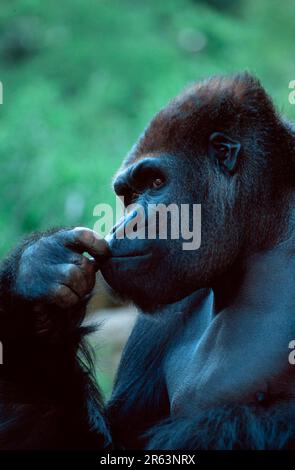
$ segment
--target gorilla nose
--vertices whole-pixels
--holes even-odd
[[[108,243],[112,242],[112,241],[116,236],[116,235],[120,229],[121,231],[123,226],[124,228],[124,223],[125,217],[122,217],[112,228],[108,234],[106,235],[105,239]]]
[[[129,236],[134,232],[134,228],[136,224],[136,230],[138,231],[145,226],[144,218],[140,217],[140,212],[135,209],[128,214],[120,219],[116,225],[112,228],[110,232],[104,239],[110,244],[116,239],[123,239]]]
[[[113,185],[115,193],[120,197],[128,197],[132,191],[132,179],[131,177],[132,173],[131,171],[132,167],[128,168],[127,168],[119,173],[116,177]]]

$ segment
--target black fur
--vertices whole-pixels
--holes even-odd
[[[184,416],[177,419],[169,419],[152,428],[145,437],[148,441],[147,448],[151,450],[156,449],[167,450],[171,449],[180,450],[270,450],[295,449],[295,406],[288,404],[283,406],[273,409],[260,408],[256,405],[250,405],[222,406],[208,410],[200,414],[196,413],[192,416]]]
[[[85,344],[83,339],[90,330],[81,326],[85,311],[87,300],[68,312],[49,304],[36,308],[35,303],[29,299],[18,298],[15,288],[15,281],[20,258],[25,248],[42,236],[47,236],[55,231],[35,234],[21,243],[1,265],[0,278],[0,339],[3,345],[3,363],[0,367],[0,449],[44,449],[105,448],[111,445],[110,434],[106,425],[103,413],[101,396],[94,379],[90,353]]]

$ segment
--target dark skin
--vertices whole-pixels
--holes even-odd
[[[40,376],[40,393],[47,389],[46,403],[66,406],[66,416],[52,422],[49,447],[82,446],[94,447],[93,433],[89,433],[89,417],[78,415],[71,418],[71,410],[81,409],[93,396],[92,392],[86,396],[80,368],[76,369],[76,357],[81,338],[77,334],[94,281],[95,270],[101,268],[104,276],[114,290],[135,302],[142,311],[124,352],[112,398],[107,409],[114,447],[187,448],[275,448],[292,448],[294,413],[292,403],[294,384],[288,360],[288,344],[295,334],[293,318],[293,271],[294,135],[292,127],[277,115],[269,98],[256,80],[246,74],[230,78],[216,78],[197,84],[181,95],[156,116],[123,164],[114,184],[117,194],[124,196],[127,203],[133,202],[147,208],[149,203],[202,204],[202,242],[200,250],[184,251],[182,238],[176,240],[118,239],[114,234],[122,229],[122,223],[108,239],[109,246],[87,230],[41,236],[21,249],[22,254],[11,261],[13,276],[3,269],[4,291],[11,294],[2,311],[10,311],[12,302],[25,307],[29,321],[19,320],[32,339],[32,355],[39,354],[31,377]],[[97,446],[105,446],[109,437],[100,408],[95,435],[101,438]],[[31,384],[25,373],[15,377],[15,367],[6,372],[20,394],[20,383]],[[66,445],[58,432],[60,419],[66,427]],[[85,261],[81,254],[86,250],[97,262]],[[8,320],[3,330],[9,338],[13,329]],[[12,359],[19,347],[15,339],[10,348]],[[43,447],[33,435],[30,443],[32,447]],[[24,331],[19,326],[13,338],[20,338]],[[31,409],[38,409],[30,391]],[[64,358],[59,369],[55,367],[60,356]],[[66,402],[75,389],[74,402]],[[271,423],[272,433],[264,423]],[[17,442],[14,435],[8,443]],[[211,289],[215,293],[213,307]],[[133,217],[131,212],[124,224]]]
[[[42,236],[22,252],[15,282],[15,288],[19,296],[31,300],[36,304],[40,302],[51,302],[62,309],[67,309],[77,305],[83,299],[90,294],[95,284],[96,273],[100,266],[99,262],[108,256],[109,252],[107,243],[94,232],[89,229],[77,227],[71,230],[62,230],[46,237]],[[87,252],[92,258],[85,257],[82,252]],[[37,278],[39,282],[35,283]]]
[[[179,369],[177,380],[169,384],[172,412],[176,413],[188,411],[194,406],[198,409],[207,408],[216,404],[242,402],[240,403],[254,402],[258,399],[272,406],[279,406],[281,401],[293,403],[295,395],[295,384],[294,369],[288,361],[288,345],[291,338],[295,337],[295,322],[293,313],[295,305],[294,284],[294,240],[290,239],[274,248],[250,257],[244,272],[243,281],[231,305],[210,318],[205,329],[200,336],[199,343],[186,352],[188,360]],[[178,347],[168,357],[174,369],[178,354]],[[191,330],[188,342],[195,336]],[[166,369],[169,373],[171,365]]]
[[[243,281],[232,304],[223,309],[216,314],[210,302],[198,310],[198,317],[194,314],[180,332],[177,341],[166,351],[163,370],[169,392],[170,414],[170,421],[155,429],[152,438],[148,444],[150,448],[230,449],[234,448],[271,449],[294,448],[294,402],[295,388],[294,367],[288,361],[288,343],[295,333],[294,308],[294,239],[291,238],[274,248],[250,257],[244,272]],[[188,434],[187,428],[192,425]],[[251,429],[255,422],[255,430]]]

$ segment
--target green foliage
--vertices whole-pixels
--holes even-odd
[[[79,224],[92,227],[95,220],[92,214],[94,205],[100,202],[112,202],[111,178],[122,159],[152,115],[189,82],[216,73],[228,73],[246,69],[257,74],[285,113],[294,119],[295,109],[288,102],[288,84],[295,76],[294,51],[294,35],[295,3],[275,0],[214,1],[172,0],[162,2],[155,0],[53,0],[46,2],[34,0],[1,0],[0,25],[0,78],[4,86],[4,103],[0,108],[0,181],[1,189],[0,212],[0,255],[4,254],[23,233],[50,226]]]

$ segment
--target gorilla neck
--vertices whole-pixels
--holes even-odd
[[[216,308],[218,312],[229,305],[239,308],[244,307],[251,308],[259,306],[258,308],[272,310],[286,308],[295,308],[295,234],[294,221],[293,213],[286,233],[288,238],[282,241],[279,241],[272,247],[254,254],[250,255],[242,261],[240,260],[226,273],[215,281],[213,288],[216,301]]]

